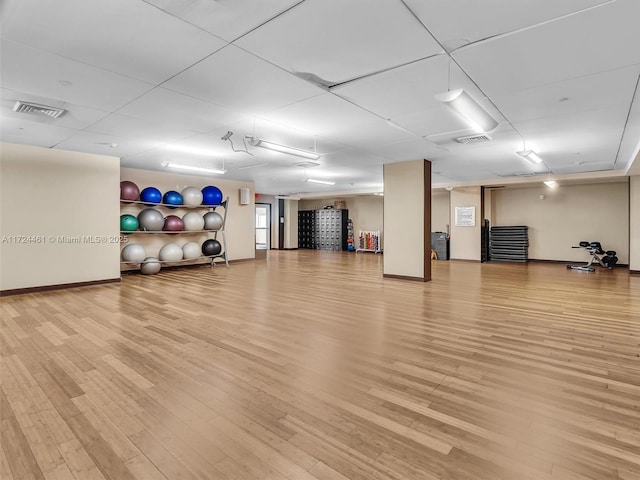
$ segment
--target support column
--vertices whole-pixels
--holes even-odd
[[[384,165],[384,276],[426,282],[431,280],[431,162],[427,160],[418,160]]]
[[[640,175],[630,176],[630,194],[629,227],[629,268],[632,273],[640,273]]]

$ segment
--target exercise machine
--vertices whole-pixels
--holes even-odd
[[[618,257],[616,255],[616,251],[603,249],[600,242],[595,242],[581,241],[578,246],[574,246],[571,248],[582,248],[586,250],[591,257],[590,261],[585,265],[567,265],[567,269],[579,270],[583,271],[594,272],[595,268],[591,265],[598,265],[608,269],[612,269],[618,261]]]

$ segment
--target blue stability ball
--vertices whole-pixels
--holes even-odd
[[[181,194],[179,192],[170,190],[166,192],[163,197],[163,203],[169,205],[174,205],[178,206],[183,204],[183,198]],[[171,208],[177,208],[175,207],[168,207]]]
[[[223,195],[221,191],[218,187],[212,186],[207,186],[202,189],[203,198],[202,205],[208,205],[213,206],[220,205],[223,199]]]
[[[161,191],[154,187],[148,187],[144,188],[140,194],[140,200],[146,204],[151,205],[158,204],[162,202],[162,196]]]

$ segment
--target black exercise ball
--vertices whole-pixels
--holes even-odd
[[[202,245],[202,254],[205,256],[213,256],[218,255],[222,252],[222,247],[220,242],[214,239],[207,239]]]

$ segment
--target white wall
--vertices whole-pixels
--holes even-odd
[[[387,164],[384,165],[384,219],[385,223],[384,254],[384,274],[421,279],[425,278],[430,279],[430,271],[424,271],[430,264],[425,264],[425,255],[429,254],[425,249],[425,228],[429,232],[429,225],[425,225],[425,193],[430,195],[430,191],[425,192],[426,185],[425,170],[426,166],[424,160]],[[427,244],[430,244],[430,233]],[[430,196],[426,202],[430,204]]]
[[[3,240],[0,249],[0,290],[5,290],[115,279],[120,278],[119,259],[119,158],[6,143],[0,145],[0,234]]]
[[[587,261],[588,257],[583,249],[571,249],[581,241],[600,241],[605,249],[616,250],[621,264],[629,264],[629,189],[628,178],[622,182],[579,185],[562,185],[552,190],[543,185],[527,188],[516,188],[493,190],[493,226],[524,225],[529,226],[529,258],[534,259],[566,261]],[[540,200],[540,195],[544,195],[544,199]]]
[[[148,186],[154,186],[164,193],[169,190],[180,191],[187,186],[193,186],[201,188],[207,185],[214,185],[221,189],[225,198],[229,196],[229,201],[225,232],[228,245],[226,249],[229,260],[247,259],[255,258],[255,215],[254,186],[252,182],[241,182],[209,176],[200,176],[126,168],[121,168],[121,180],[127,180],[135,182],[141,190]],[[169,235],[135,234],[130,236],[131,240],[144,245],[148,256],[156,256],[162,245],[171,242],[175,242],[181,245],[189,241],[203,242],[207,234],[181,234]],[[244,187],[251,189],[250,205],[240,205],[239,189]],[[129,206],[123,204],[121,213],[128,213],[137,214],[140,210],[139,206]],[[162,215],[168,215],[171,211],[161,207]],[[180,216],[184,214],[184,210],[176,209],[176,214]],[[218,209],[219,213],[223,214],[223,209]],[[217,239],[223,242],[219,234]]]
[[[632,176],[630,179],[630,197],[629,206],[630,204],[629,220],[630,230],[629,235],[630,243],[629,247],[630,251],[629,260],[629,268],[633,271],[640,271],[640,176]]]
[[[481,205],[481,187],[464,187],[462,188],[456,188],[450,192],[450,213],[451,223],[450,246],[450,259],[481,261],[481,228],[482,224]],[[455,211],[456,207],[471,207],[475,208],[475,226],[455,226]]]

